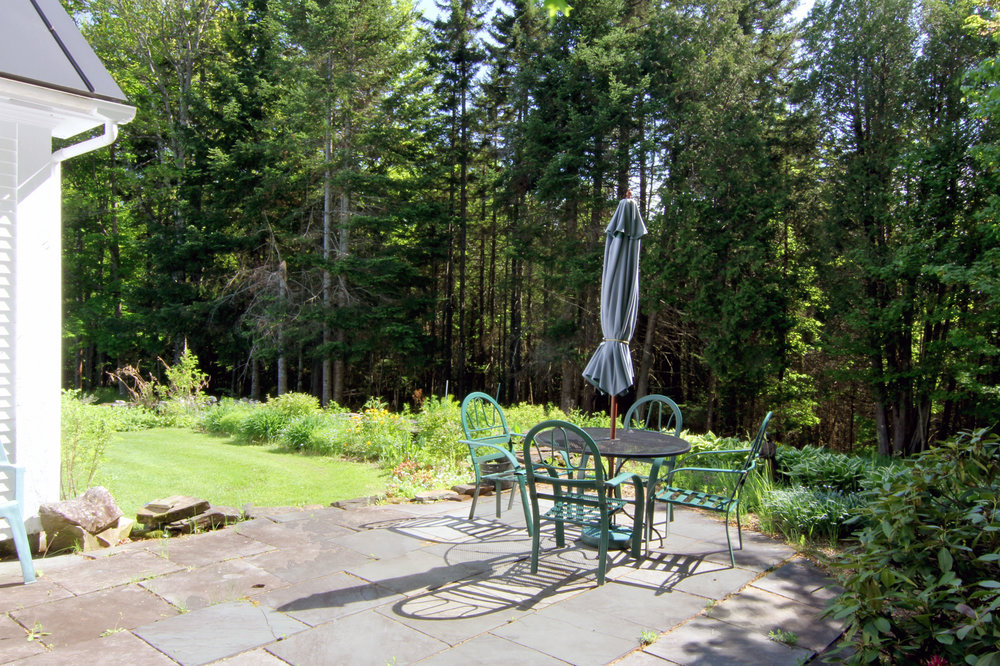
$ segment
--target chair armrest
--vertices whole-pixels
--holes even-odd
[[[623,472],[611,479],[605,479],[605,485],[611,487],[616,487],[627,481],[631,481],[635,484],[642,485],[642,477],[636,474],[628,472]]]
[[[684,460],[697,456],[710,455],[730,454],[737,453],[748,453],[752,450],[748,448],[744,449],[720,450],[709,450],[690,453],[684,456]]]
[[[23,507],[24,501],[24,479],[25,467],[19,464],[5,463],[0,463],[0,471],[6,471],[8,480],[8,488],[11,481],[13,484],[14,500],[18,505]]]
[[[667,477],[667,482],[678,472],[704,472],[730,474],[742,474],[748,470],[740,469],[717,468],[697,467],[683,467],[672,470],[671,472]]]
[[[487,462],[483,460],[486,456],[490,456],[488,460],[497,460],[504,458],[510,462],[515,470],[523,467],[521,463],[510,449],[495,443],[477,440],[459,440],[470,446],[470,452],[477,461]],[[495,450],[495,453],[477,454],[472,452],[478,448],[487,448]]]

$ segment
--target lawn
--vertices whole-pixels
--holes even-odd
[[[126,515],[133,516],[144,504],[156,499],[181,494],[203,498],[214,504],[239,508],[247,502],[257,506],[279,506],[313,504],[328,504],[334,501],[385,493],[386,475],[372,464],[352,462],[332,457],[292,453],[273,446],[256,446],[240,444],[229,438],[208,435],[185,429],[153,429],[120,433],[110,444],[92,485],[103,485],[108,489]]]

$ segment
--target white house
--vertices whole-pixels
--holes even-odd
[[[29,532],[38,532],[37,506],[59,499],[60,448],[61,324],[61,162],[114,142],[118,125],[129,122],[136,113],[57,0],[3,0],[0,4],[0,442],[13,462],[26,466],[25,516]],[[68,139],[82,135],[66,147],[53,152],[53,138]],[[0,539],[9,538],[9,529],[3,523]]]

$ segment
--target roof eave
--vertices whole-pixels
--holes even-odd
[[[56,138],[68,138],[106,123],[124,124],[134,119],[136,108],[117,100],[58,89],[47,84],[25,81],[0,72],[0,118],[9,118],[48,126]]]

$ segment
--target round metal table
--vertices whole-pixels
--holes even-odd
[[[616,429],[616,439],[610,439],[610,428],[583,428],[594,441],[601,455],[609,460],[610,477],[618,474],[625,460],[661,460],[661,468],[663,459],[672,458],[690,452],[691,444],[680,437],[652,430]],[[632,534],[631,530],[613,525],[609,537],[609,548],[628,548]],[[582,539],[587,545],[596,546],[599,540],[599,536],[594,529],[584,529]],[[650,479],[649,488],[655,488],[656,479]],[[573,433],[567,433],[571,439]]]

